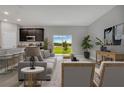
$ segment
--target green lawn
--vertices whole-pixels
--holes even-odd
[[[55,54],[71,54],[72,52],[72,48],[70,47],[69,46],[67,51],[64,51],[62,46],[54,46],[54,50],[53,50]]]

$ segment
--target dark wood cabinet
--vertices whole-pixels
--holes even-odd
[[[27,36],[35,36],[35,41],[44,41],[44,29],[42,28],[20,28],[19,32],[20,40],[21,41],[28,41],[27,38]]]

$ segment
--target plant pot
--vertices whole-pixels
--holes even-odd
[[[106,51],[107,49],[107,47],[103,46],[101,46],[100,49],[102,51]]]
[[[90,52],[86,52],[88,51],[84,52],[84,57],[87,59],[91,58],[90,57]]]

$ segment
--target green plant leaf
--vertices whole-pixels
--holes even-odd
[[[99,46],[100,44],[100,46],[104,46],[104,42],[100,39],[97,37],[96,38],[97,41],[94,43]]]
[[[81,45],[83,49],[87,50],[92,48],[93,46],[91,43],[90,36],[89,35],[85,37],[84,38],[82,42],[82,45]]]

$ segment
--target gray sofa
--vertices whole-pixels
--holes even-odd
[[[44,67],[44,71],[38,75],[37,79],[44,81],[50,81],[53,74],[54,70],[56,66],[56,62],[54,62],[50,61],[52,62],[45,61],[47,62],[43,61],[45,62],[42,61],[38,61],[40,62],[35,62],[35,66],[39,66]],[[24,61],[26,62],[20,62],[18,65],[18,77],[19,81],[23,81],[23,80],[28,78],[24,77],[24,73],[21,72],[21,70],[22,68],[30,66],[30,62],[28,61]]]

